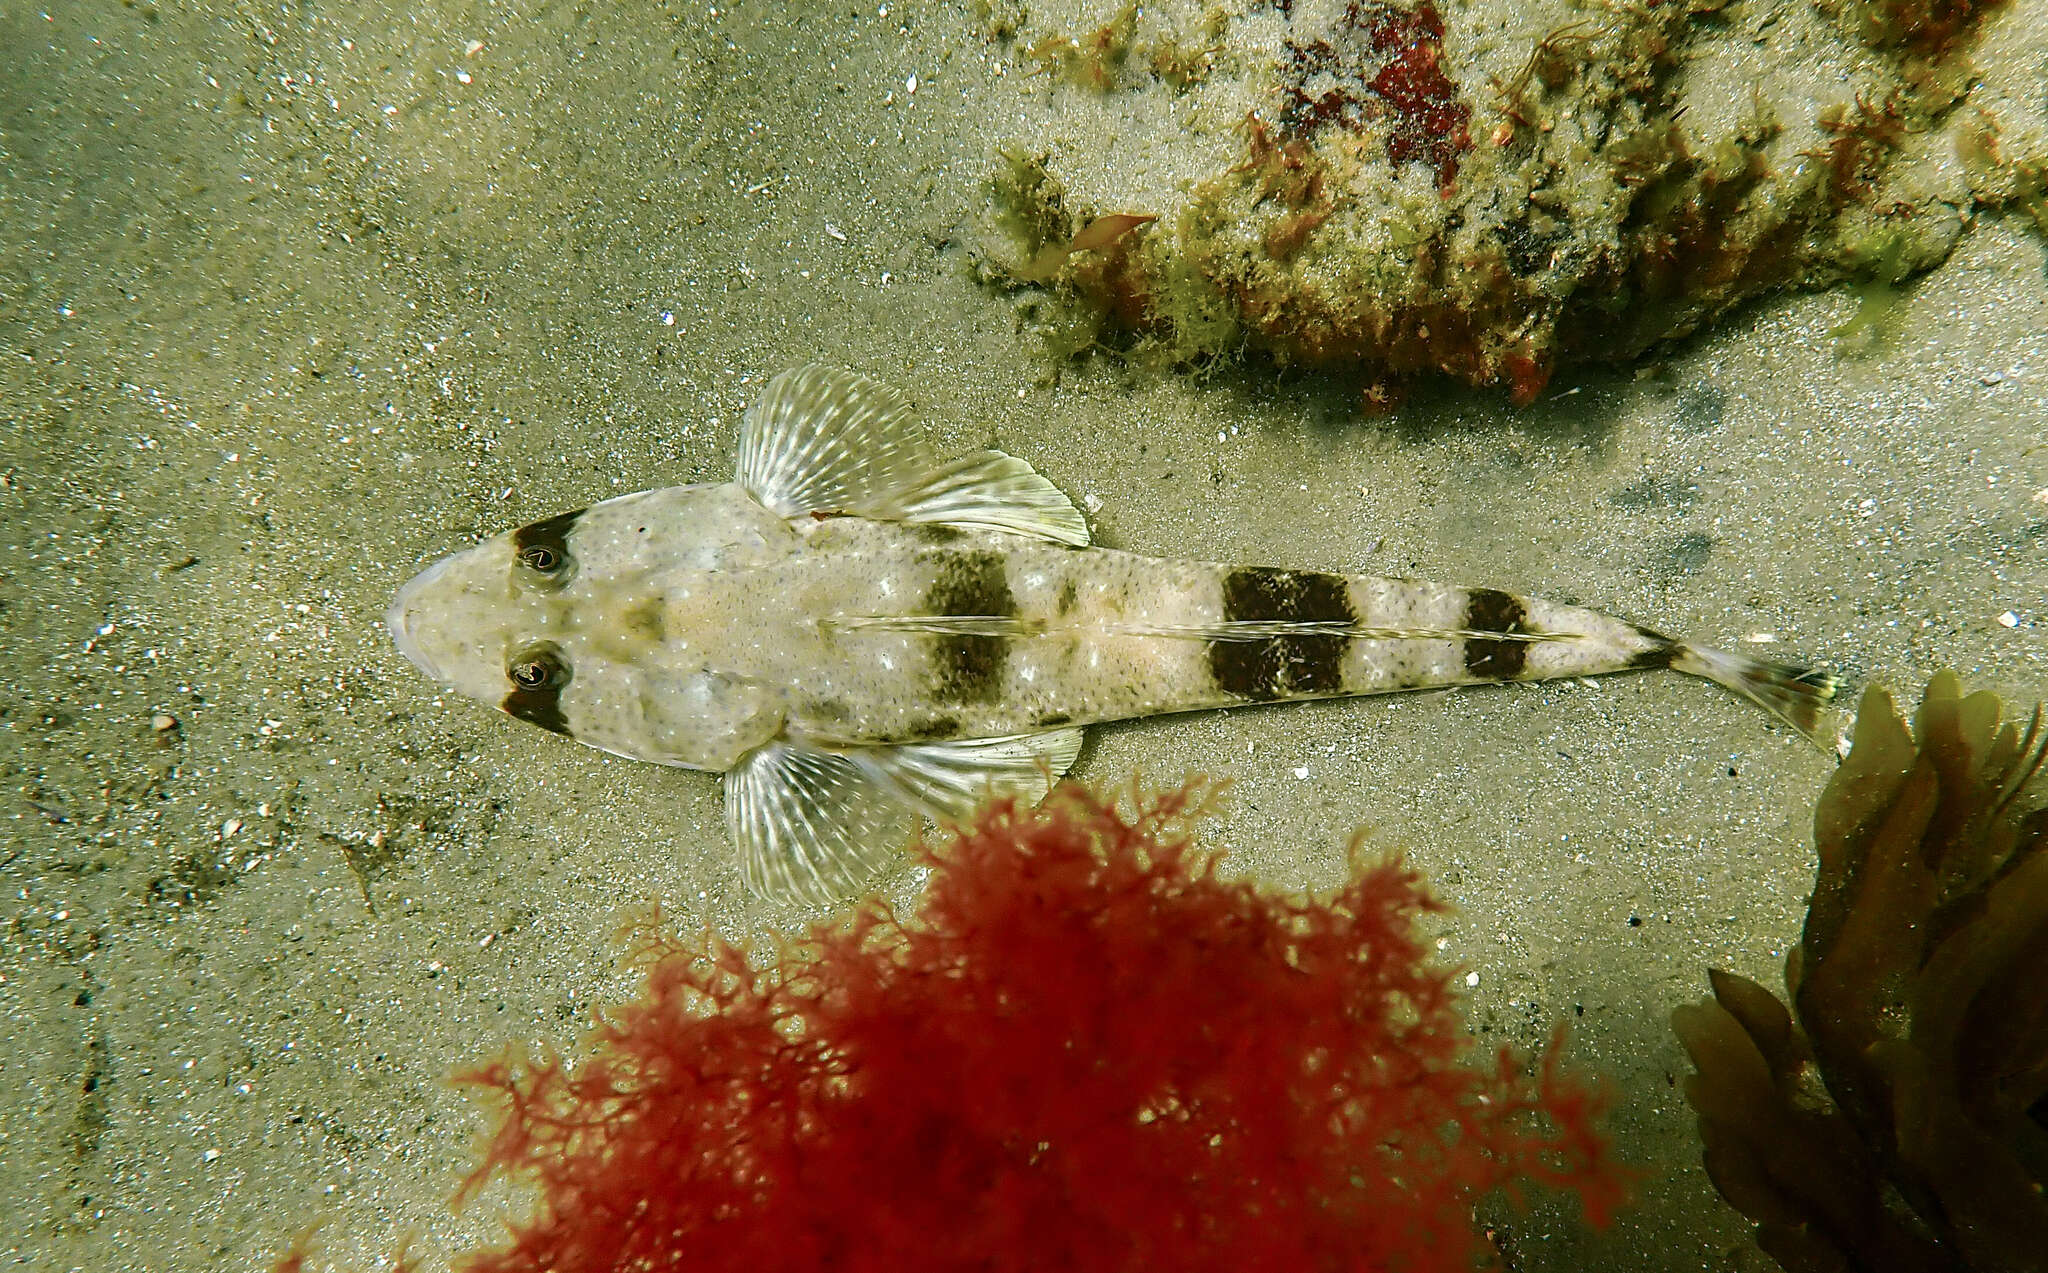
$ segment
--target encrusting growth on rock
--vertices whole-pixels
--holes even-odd
[[[1060,358],[1106,348],[1161,365],[1198,370],[1243,355],[1354,374],[1368,384],[1364,407],[1387,410],[1406,383],[1438,375],[1536,401],[1560,368],[1634,360],[1784,286],[1891,288],[1945,260],[1978,209],[2040,209],[2048,151],[2029,43],[2012,33],[2039,22],[2038,0],[1836,0],[1816,5],[1740,6],[1717,0],[1615,4],[1538,0],[1503,7],[1392,0],[1159,0],[1124,9],[1092,36],[988,34],[1034,64],[1050,49],[1102,51],[1021,106],[992,178],[996,231],[984,247],[981,280],[1015,297],[1018,317]],[[1197,25],[1220,51],[1198,76],[1167,76],[1122,53]],[[1095,217],[1117,213],[1157,218],[1104,252],[1048,260],[1038,249],[1074,236]],[[1035,5],[1034,25],[1090,5]]]
[[[1815,826],[1819,873],[1802,940],[1787,961],[1791,1010],[1758,984],[1714,971],[1714,1000],[1678,1009],[1673,1022],[1698,1070],[1685,1089],[1700,1117],[1707,1169],[1721,1195],[1757,1224],[1757,1243],[1790,1273],[2035,1273],[2048,1268],[2048,768],[2048,732],[2039,706],[2025,726],[2002,719],[2002,703],[1988,692],[1962,696],[1957,678],[1945,673],[1930,682],[1910,733],[1881,688],[1865,694],[1848,758],[1820,797]]]

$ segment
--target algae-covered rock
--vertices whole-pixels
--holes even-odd
[[[1707,1169],[1721,1195],[1757,1224],[1757,1243],[1786,1269],[2012,1272],[2048,1270],[2048,770],[2048,735],[2040,707],[2022,731],[1988,692],[1966,696],[1946,673],[1930,683],[1910,733],[1882,689],[1863,700],[1850,755],[1823,793],[1816,815],[1817,883],[1801,942],[1787,963],[1791,1010],[1756,983],[1716,971],[1711,1001],[1678,1009],[1673,1021],[1698,1070],[1685,1089],[1700,1118]]]
[[[1893,284],[1944,259],[1976,206],[2038,200],[2048,157],[2025,80],[2042,55],[2048,0],[1843,0],[1833,7],[1694,0],[1608,5],[1566,0],[1455,5],[1432,0],[1168,0],[1139,7],[1064,0],[1035,7],[1006,44],[1040,95],[1021,110],[1019,136],[998,162],[994,188],[1003,234],[989,248],[990,278],[1010,288],[1050,289],[1063,304],[1033,308],[1065,354],[1107,339],[1184,366],[1251,349],[1285,363],[1350,367],[1381,379],[1380,400],[1416,373],[1439,373],[1533,399],[1559,364],[1629,360],[1769,289],[1853,279]],[[1030,271],[1045,245],[1065,243],[1107,213],[1158,218],[1099,251],[1075,251],[1050,279]],[[2002,60],[1985,72],[1971,59],[1982,46]]]

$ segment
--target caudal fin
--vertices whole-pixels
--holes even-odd
[[[1835,748],[1818,735],[1820,710],[1835,699],[1842,685],[1837,677],[1825,671],[1793,664],[1769,662],[1711,648],[1678,643],[1671,648],[1671,669],[1708,679],[1755,703],[1779,717],[1820,748],[1833,754]]]

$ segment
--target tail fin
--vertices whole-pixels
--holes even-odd
[[[1681,643],[1672,646],[1670,668],[1707,679],[1750,700],[1779,717],[1824,751],[1834,754],[1835,748],[1817,734],[1820,709],[1835,699],[1842,685],[1837,677],[1825,671],[1797,665],[1767,662],[1739,654]]]

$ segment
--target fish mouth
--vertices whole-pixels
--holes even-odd
[[[383,620],[396,648],[419,670],[438,681],[446,681],[444,672],[426,651],[422,626],[423,611],[420,603],[424,594],[434,587],[453,565],[455,557],[442,559],[412,578],[400,589],[387,608]]]

